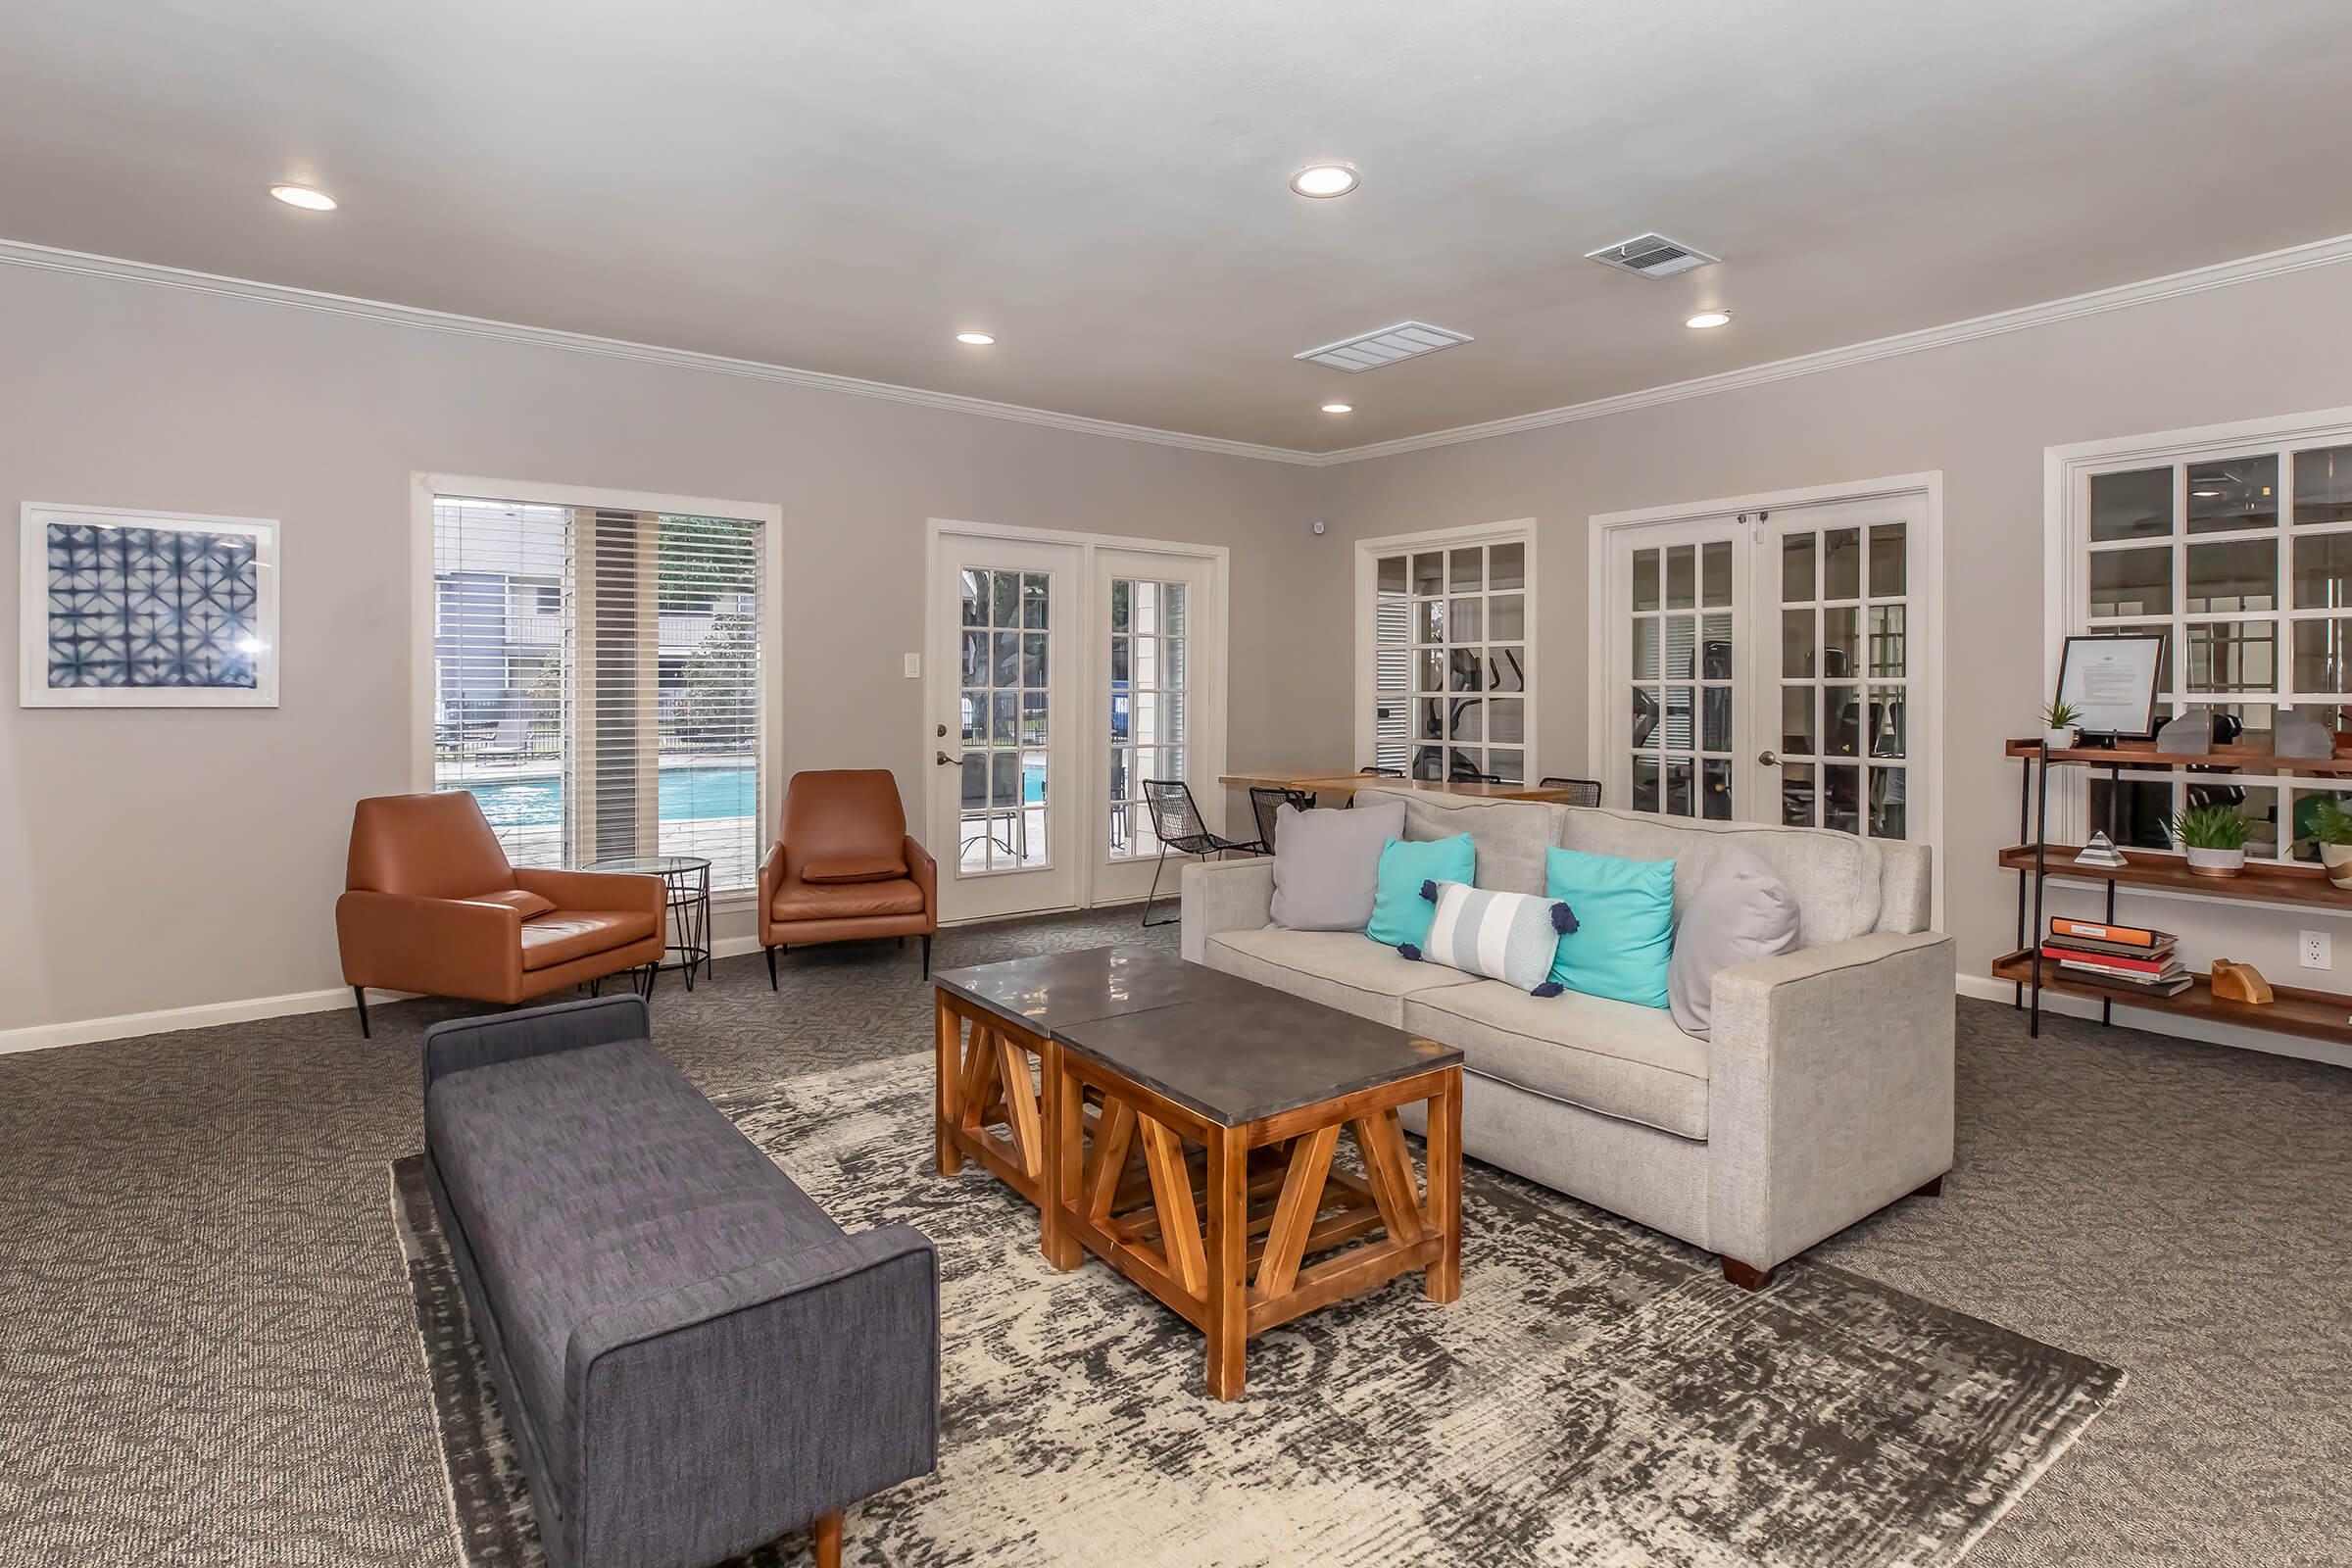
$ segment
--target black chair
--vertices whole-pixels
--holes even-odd
[[[1316,798],[1308,792],[1285,788],[1252,787],[1249,793],[1259,836],[1255,849],[1260,853],[1270,855],[1274,852],[1276,821],[1280,807],[1288,803],[1302,811],[1312,808]]]
[[[1596,781],[1547,775],[1541,780],[1542,787],[1547,789],[1559,789],[1567,792],[1566,804],[1574,806],[1595,808],[1601,805],[1601,784]]]
[[[1406,777],[1404,770],[1374,765],[1359,768],[1359,775],[1374,776],[1385,778],[1402,779]],[[1344,808],[1351,808],[1354,804],[1354,795],[1350,793]]]
[[[1448,783],[1465,783],[1499,784],[1503,782],[1500,775],[1480,771],[1457,758],[1449,770]]]
[[[1226,840],[1209,832],[1187,784],[1182,781],[1144,780],[1141,787],[1152,813],[1153,832],[1161,843],[1159,861],[1143,912],[1143,926],[1178,922],[1167,920],[1154,922],[1149,917],[1170,849],[1184,855],[1206,857],[1236,851],[1258,853],[1256,844]]]

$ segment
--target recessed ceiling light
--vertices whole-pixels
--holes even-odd
[[[1686,321],[1686,327],[1695,329],[1705,329],[1719,327],[1729,323],[1732,318],[1729,312],[1711,311],[1691,316]]]
[[[1321,405],[1321,411],[1330,415],[1343,415],[1352,412],[1352,405],[1342,402],[1334,402]]]
[[[986,332],[974,331],[956,333],[956,342],[972,346],[991,346],[997,341],[994,335]]]
[[[1342,196],[1356,188],[1360,178],[1352,168],[1344,164],[1322,164],[1308,167],[1298,172],[1291,181],[1291,188],[1301,196],[1320,199]]]
[[[338,204],[333,197],[321,191],[307,186],[292,184],[278,184],[270,187],[270,194],[282,203],[309,211],[325,212],[337,210]]]

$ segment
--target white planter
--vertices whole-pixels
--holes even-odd
[[[2214,877],[2231,877],[2239,874],[2245,865],[2245,853],[2243,848],[2231,849],[2199,848],[2185,846],[2185,855],[2189,870],[2195,874]]]
[[[2044,744],[2050,750],[2054,751],[2072,748],[2079,738],[2079,730],[2073,727],[2062,729],[2052,729],[2045,731]]]
[[[2323,864],[2327,869],[2329,881],[2336,886],[2352,888],[2352,845],[2322,844],[2319,848]]]

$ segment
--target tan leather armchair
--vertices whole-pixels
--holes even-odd
[[[906,831],[904,811],[894,775],[885,769],[800,772],[790,779],[781,814],[778,838],[760,872],[759,935],[766,956],[772,990],[777,988],[777,956],[791,946],[914,935],[921,937],[923,975],[928,976],[932,938],[937,928],[937,870],[935,860]]]
[[[366,995],[368,987],[510,1004],[641,967],[648,998],[664,949],[665,889],[658,877],[513,868],[471,793],[453,791],[360,800],[355,810],[345,891],[335,908],[343,974],[356,994],[364,1036],[370,1033]]]

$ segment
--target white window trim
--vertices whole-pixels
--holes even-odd
[[[2089,479],[2095,473],[2182,465],[2210,458],[2239,456],[2251,449],[2352,445],[2352,405],[2324,410],[2045,447],[2044,675],[2039,703],[2055,692],[2065,637],[2092,630],[2084,604],[2089,553],[2087,503]],[[2293,484],[2290,465],[2278,476],[2280,514],[2276,528],[2260,535],[2280,539],[2278,609],[2269,612],[2142,617],[2168,621],[2268,619],[2286,631],[2295,617],[2292,602]],[[2088,769],[2054,769],[2049,838],[2076,843],[2088,828]],[[2278,649],[2279,706],[2292,689],[2291,631]],[[2259,787],[2310,788],[2316,781],[2247,773],[2233,778]],[[2180,604],[2186,588],[2177,564],[2185,542],[2206,542],[2176,530],[2170,539],[2176,555],[2175,603]],[[2174,647],[2176,693],[2185,700],[2186,649]],[[2306,694],[2332,707],[2352,704],[2352,696]],[[2224,706],[2239,700],[2229,694],[2210,694],[2211,703]],[[2212,535],[2217,542],[2247,536],[2236,532]],[[2173,780],[2179,775],[2150,773],[2148,782]]]
[[[1620,531],[1762,511],[1910,496],[1924,499],[1923,590],[1911,600],[1926,612],[1926,624],[1911,631],[1912,665],[1918,672],[1908,684],[1922,710],[1914,714],[1912,733],[1927,736],[1933,748],[1925,810],[1919,813],[1920,830],[1907,841],[1928,845],[1933,858],[1931,928],[1942,930],[1950,864],[1945,849],[1945,783],[1951,774],[1945,714],[1945,630],[1947,618],[1942,470],[1926,470],[1872,479],[1810,486],[1591,515],[1588,536],[1588,755],[1596,768],[1609,752],[1608,713],[1610,657],[1618,634],[1610,615],[1608,560],[1612,536]]]
[[[1080,712],[1107,713],[1108,694],[1106,662],[1093,646],[1099,551],[1161,556],[1209,564],[1216,613],[1209,634],[1190,633],[1193,667],[1186,749],[1204,787],[1195,790],[1195,800],[1212,832],[1224,833],[1224,791],[1213,783],[1227,767],[1231,550],[1226,546],[1091,532],[933,517],[926,518],[923,673],[925,713],[946,712],[950,706],[941,693],[959,693],[957,655],[946,627],[931,612],[938,600],[937,564],[943,535],[1075,547],[1080,557],[1071,611],[1083,632],[1069,698]],[[1092,838],[1081,837],[1072,894],[1077,908],[1094,908],[1104,871],[1134,863],[1130,858],[1109,862]],[[1106,746],[1091,749],[1103,755],[1078,760],[1094,795],[1107,799]],[[929,784],[917,808],[926,827],[930,819]],[[923,752],[927,758],[935,740],[926,725]],[[1135,902],[1123,896],[1105,903]]]
[[[783,612],[783,508],[774,504],[420,471],[411,477],[411,636],[412,652],[410,789],[423,794],[435,789],[433,732],[436,681],[435,497],[445,495],[522,501],[573,508],[728,517],[761,522],[763,579],[769,588],[758,631],[762,666],[778,676],[786,666]],[[774,679],[759,705],[757,744],[764,785],[756,804],[760,835],[771,834],[785,769],[779,727],[774,721],[778,696]],[[713,912],[750,908],[758,903],[757,889],[713,893]]]
[[[1380,557],[1431,548],[1520,543],[1525,549],[1524,624],[1521,641],[1527,652],[1523,698],[1522,782],[1531,789],[1548,770],[1541,747],[1541,698],[1540,548],[1537,518],[1525,518],[1402,533],[1356,540],[1355,569],[1354,751],[1349,772],[1369,764],[1377,754],[1377,573]]]

